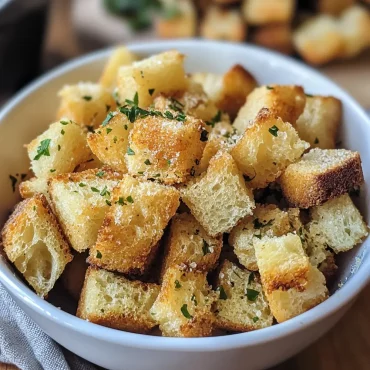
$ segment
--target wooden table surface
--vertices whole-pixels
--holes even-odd
[[[275,370],[370,370],[370,284],[361,294],[353,306],[334,328],[315,343],[294,357],[280,365],[273,368]],[[353,60],[334,64],[320,68],[320,70],[342,86],[366,108],[370,110],[370,51]],[[52,8],[52,19],[46,44],[46,49],[60,58],[69,58],[81,53],[70,28],[66,26],[65,2],[54,0]],[[0,363],[0,370],[14,370],[13,366]],[[71,32],[70,36],[65,33]],[[62,28],[64,32],[59,32]]]

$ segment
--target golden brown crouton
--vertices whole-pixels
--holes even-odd
[[[272,313],[278,323],[283,322],[300,314],[316,306],[328,298],[328,290],[325,284],[325,277],[315,266],[309,266],[307,277],[307,282],[303,289],[291,288],[287,290],[278,289],[266,294]]]
[[[365,238],[368,234],[368,228],[363,219],[360,213],[352,201],[348,194],[329,200],[321,206],[313,207],[310,211],[311,220],[306,226],[309,235],[317,244],[329,247],[336,253],[347,251],[351,249]]]
[[[55,217],[52,212],[44,195],[38,194],[33,197],[25,200],[19,203],[5,225],[1,233],[5,252],[8,258],[23,275],[26,280],[32,287],[40,297],[45,297],[53,287],[56,281],[62,273],[66,265],[73,258]]]
[[[22,182],[19,186],[19,191],[22,198],[24,199],[32,197],[37,194],[42,194],[47,198],[45,199],[49,199],[47,181],[48,183],[48,178],[40,178],[34,177],[30,179]]]
[[[310,143],[311,147],[318,147],[322,149],[334,149],[337,133],[342,117],[342,105],[340,100],[330,96],[307,96],[306,103],[304,111],[296,122],[296,128],[301,139],[302,139]]]
[[[212,269],[216,266],[222,247],[222,237],[214,238],[210,237],[192,215],[187,213],[183,213],[173,217],[170,228],[168,238],[166,242],[166,246],[162,269],[162,276],[168,268],[176,265],[185,266],[193,270],[204,271],[208,271]]]
[[[115,101],[109,90],[101,86],[101,85],[88,82],[81,82],[75,85],[66,85],[58,94],[61,100],[57,115],[57,119],[60,120],[67,118],[76,122],[81,125],[85,126],[96,127],[100,125],[106,116],[107,112],[115,109],[116,105]]]
[[[336,19],[331,16],[322,14],[309,19],[296,29],[293,34],[293,40],[295,48],[305,61],[309,63],[318,65],[326,63],[335,59],[341,55],[344,44],[344,39],[340,32]]]
[[[249,186],[253,188],[263,188],[278,178],[288,165],[298,160],[303,153],[310,145],[304,141],[300,140],[297,132],[290,124],[277,117],[267,109],[262,109],[253,122],[252,126],[247,129],[242,137],[230,151],[239,168],[247,178]]]
[[[346,193],[354,187],[362,184],[364,180],[362,171],[360,153],[342,149],[334,149],[324,150],[316,148],[305,154],[298,162],[288,166],[284,173],[280,178],[280,183],[284,196],[292,206],[303,208],[307,208],[322,204],[326,201],[333,198]]]
[[[240,13],[237,9],[226,9],[215,6],[209,6],[200,26],[200,34],[202,38],[211,39],[233,41],[237,42],[244,41],[247,35],[247,27]]]
[[[260,239],[254,240],[254,244],[257,261],[258,266],[265,292],[269,293],[280,288],[284,290],[292,288],[303,289],[307,281],[307,277],[310,265],[309,260],[305,253],[299,236],[295,234],[289,233],[289,234],[277,237],[271,237],[265,236]]]
[[[187,81],[183,64],[184,56],[177,51],[173,50],[152,56],[148,58],[134,63],[130,66],[120,68],[118,74],[117,91],[116,91],[119,102],[123,104],[126,99],[132,100],[137,92],[138,94],[138,103],[141,108],[146,108],[152,103],[154,98],[162,93],[170,96],[176,92],[186,90],[187,86]]]
[[[232,331],[243,332],[255,330],[270,326],[272,325],[273,319],[267,300],[263,292],[261,283],[257,279],[254,273],[247,270],[242,270],[226,259],[223,263],[218,276],[217,284],[217,289],[219,293],[219,298],[216,305],[216,324],[218,328]]]
[[[216,293],[212,291],[208,285],[206,278],[206,273],[195,271],[184,271],[177,267],[170,267],[165,273],[160,293],[150,311],[153,318],[159,322],[159,326],[163,336],[182,337],[201,337],[211,335],[215,318],[213,311],[213,305],[216,299]]]
[[[111,205],[107,212],[102,226],[99,231],[96,244],[90,250],[89,263],[110,270],[115,270],[125,273],[144,274],[154,256],[165,227],[179,206],[179,194],[176,189],[150,181],[140,181],[128,175],[124,175],[123,179],[113,191]]]
[[[192,213],[198,221],[202,225],[209,235],[216,236],[229,231],[237,224],[239,220],[249,214],[252,214],[252,210],[255,206],[252,191],[246,187],[244,180],[235,162],[230,154],[221,152],[211,159],[207,172],[186,185],[182,190],[182,200],[190,209]]]
[[[100,169],[96,170],[91,169],[84,172],[77,173],[63,174],[49,180],[49,192],[52,202],[53,207],[60,223],[71,245],[76,251],[81,252],[93,246],[96,241],[98,231],[102,224],[106,213],[112,200],[110,194],[121,178],[122,174]]]
[[[266,108],[274,115],[281,118],[284,122],[288,122],[294,126],[296,121],[304,110],[305,102],[306,100],[303,88],[299,86],[289,85],[270,85],[259,87],[253,90],[252,94],[249,94],[245,103],[240,110],[237,117],[232,125],[242,134],[245,130],[252,125],[262,108]]]
[[[129,145],[125,155],[128,172],[133,176],[141,176],[146,179],[152,178],[168,184],[180,183],[186,181],[188,177],[195,174],[195,169],[201,158],[207,137],[207,132],[203,126],[203,122],[190,116],[180,119],[176,119],[181,113],[166,111],[165,113],[166,117],[153,117],[151,116],[136,120],[133,128],[130,133],[129,140]],[[171,115],[167,119],[167,114]]]
[[[102,125],[92,133],[88,134],[87,138],[87,142],[91,150],[99,159],[103,163],[109,166],[113,169],[125,173],[127,169],[125,161],[125,154],[127,151],[129,133],[133,126],[127,116],[119,112],[115,112],[109,114],[105,124]]]
[[[242,8],[242,11],[246,20],[248,24],[255,25],[267,24],[276,23],[289,23],[292,19],[294,13],[295,7],[295,0],[244,0]]]
[[[264,236],[280,236],[296,230],[292,221],[289,213],[281,210],[274,205],[270,204],[268,205],[257,205],[252,216],[248,216],[241,221],[231,232],[229,238],[229,244],[234,247],[234,251],[237,256],[240,263],[250,270],[254,271],[258,270],[254,247],[254,241],[259,240]],[[294,218],[297,218],[297,222],[299,223],[299,209]]]
[[[103,72],[99,80],[100,85],[107,89],[112,90],[115,86],[117,78],[118,71],[120,67],[125,65],[129,65],[137,59],[135,55],[124,46],[121,46],[114,49],[104,67]]]
[[[121,330],[139,333],[145,333],[154,327],[157,323],[149,313],[149,311],[159,292],[159,285],[148,283],[144,283],[140,281],[131,281],[122,276],[100,269],[89,267],[87,271],[83,288],[76,315],[81,318],[97,324]]]
[[[38,178],[45,178],[54,176],[63,173],[72,172],[77,165],[90,159],[91,152],[86,143],[86,133],[79,125],[71,120],[62,120],[51,124],[48,129],[32,141],[27,146],[28,155],[31,161],[31,169]]]

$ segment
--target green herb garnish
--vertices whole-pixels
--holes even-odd
[[[126,198],[127,202],[132,203],[130,204],[134,203],[134,201],[131,195]]]
[[[79,187],[85,187],[86,185],[87,184],[81,183],[79,183]]]
[[[63,120],[59,122],[63,125],[68,125],[69,123],[70,122],[66,121]]]
[[[151,163],[149,159],[147,159],[143,162],[147,165],[151,165]]]
[[[221,111],[219,110],[215,116],[210,120],[212,121],[205,121],[206,125],[211,126],[213,129],[215,125],[215,124],[219,122],[220,122],[221,118]]]
[[[95,192],[99,193],[100,192],[97,188],[93,187],[91,187],[91,189],[94,193]]]
[[[193,294],[191,298],[191,301],[194,302],[194,305],[197,306],[197,301],[195,295]]]
[[[101,197],[102,196],[108,195],[109,197],[110,193],[107,189],[107,187],[106,185],[100,193]]]
[[[256,316],[252,318],[252,321],[255,323],[260,319]]]
[[[175,288],[177,289],[181,288],[181,285],[179,281],[177,280],[175,280]]]
[[[188,304],[183,304],[181,308],[181,311],[184,317],[188,319],[192,319],[194,317],[188,312],[187,305]]]
[[[135,155],[135,153],[129,146],[127,149],[127,154],[130,155]]]
[[[83,96],[83,99],[87,101],[90,101],[92,98],[92,96]]]
[[[109,112],[106,117],[102,123],[102,127],[105,127],[110,121],[114,116],[113,112]]]
[[[100,171],[96,173],[96,176],[100,178],[102,178],[104,176],[105,172],[104,171]]]
[[[102,257],[102,255],[100,251],[98,250],[97,249],[96,258],[101,259]]]
[[[34,160],[39,160],[43,155],[46,156],[50,156],[49,147],[51,140],[52,139],[44,139],[46,140],[42,140],[38,148],[37,149],[37,154],[34,158]]]
[[[152,96],[155,90],[153,87],[152,89],[148,89],[148,91],[150,95],[151,96]]]
[[[110,201],[109,200],[105,200],[106,204],[109,206],[111,206],[112,205]]]
[[[269,132],[274,136],[277,137],[278,135],[279,128],[275,125],[269,128]]]
[[[273,90],[274,88],[268,85],[265,87],[269,90]]]
[[[226,300],[228,298],[226,293],[222,285],[220,285],[217,289],[219,292],[219,299],[224,300]]]
[[[202,246],[203,255],[209,254],[211,253],[209,244],[208,244],[206,240],[203,239],[203,248]]]
[[[62,135],[66,134],[65,133],[64,129],[62,129],[61,132]]]
[[[256,300],[260,292],[253,289],[251,289],[247,288],[246,293],[246,295],[248,299],[249,300],[253,302]]]
[[[111,128],[106,128],[106,133],[108,134],[113,130]]]
[[[52,173],[56,171],[56,169],[50,169],[51,174]]]

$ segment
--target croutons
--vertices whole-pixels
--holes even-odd
[[[277,237],[271,237],[265,236],[260,239],[254,240],[254,244],[257,261],[258,266],[265,292],[269,293],[280,288],[284,290],[292,288],[303,289],[307,281],[307,276],[310,264],[309,260],[304,251],[300,237],[296,234],[288,233],[289,234]]]
[[[189,116],[185,116],[180,113],[165,111],[166,117],[153,117],[151,116],[136,120],[133,128],[130,133],[129,140],[129,146],[126,153],[126,162],[129,174],[133,176],[141,176],[146,179],[152,178],[168,184],[180,183],[186,181],[189,176],[195,174],[195,169],[201,158],[207,137],[207,132],[204,127],[202,121]],[[166,113],[170,114],[168,119]]]
[[[179,205],[179,194],[177,190],[154,182],[146,181],[140,181],[128,175],[124,175],[123,179],[113,191],[111,202],[102,226],[99,231],[96,244],[90,250],[89,263],[109,270],[115,270],[129,274],[143,274],[153,259],[164,229],[171,218],[175,213]]]
[[[113,169],[125,173],[127,169],[125,161],[125,153],[127,152],[129,131],[133,128],[133,123],[122,113],[116,112],[114,113],[110,113],[104,124],[102,125],[93,133],[88,134],[87,138],[87,142],[91,150],[99,159],[99,160]]]
[[[52,200],[53,207],[65,234],[71,245],[76,251],[81,252],[93,246],[96,241],[99,228],[101,227],[105,215],[112,201],[111,194],[112,190],[119,182],[122,177],[120,173],[100,170],[88,170],[84,172],[77,173],[63,174],[49,180],[49,193]]]
[[[89,267],[87,271],[83,288],[77,311],[77,316],[81,318],[97,324],[125,331],[140,333],[146,333],[157,324],[155,319],[148,313],[159,292],[159,286],[155,284],[145,283],[138,281],[131,281],[122,276],[100,269]]]
[[[26,280],[32,287],[40,297],[46,296],[53,287],[56,281],[62,273],[67,263],[71,261],[72,257],[68,245],[63,236],[56,219],[48,205],[46,198],[42,194],[38,194],[33,197],[20,202],[2,230],[2,235],[4,250],[8,258],[23,275]]]
[[[126,99],[132,100],[137,92],[138,94],[138,103],[141,108],[147,107],[152,103],[154,98],[162,93],[170,96],[177,92],[186,90],[187,86],[187,82],[183,65],[184,56],[177,51],[168,51],[134,63],[130,66],[121,67],[118,72],[117,93],[118,100],[123,104]]]
[[[252,214],[252,210],[255,206],[252,191],[246,187],[244,180],[235,162],[230,154],[221,152],[211,159],[207,172],[186,185],[181,191],[183,202],[190,208],[191,212],[209,235],[216,236],[226,232],[230,232],[237,222],[248,214]]]
[[[136,60],[136,56],[125,47],[121,46],[114,49],[108,60],[105,65],[103,72],[99,80],[100,85],[107,89],[112,90],[115,86],[117,78],[117,74],[120,67],[125,65],[129,65]]]
[[[307,282],[303,289],[293,288],[286,290],[278,289],[266,294],[273,315],[279,324],[300,314],[303,313],[316,306],[328,298],[328,290],[325,284],[326,283],[324,275],[314,266],[309,266],[307,277]]]
[[[255,78],[240,64],[235,65],[223,75],[219,75],[210,73],[196,73],[192,75],[192,79],[196,82],[200,83],[210,99],[215,102],[216,106],[221,110],[228,113],[233,120],[235,118],[240,108],[244,105],[246,98],[253,90],[257,85]]]
[[[213,306],[217,296],[208,286],[205,273],[197,271],[184,271],[177,267],[169,267],[164,275],[160,293],[150,311],[153,318],[158,322],[163,336],[182,337],[202,337],[211,335],[215,318],[213,311]]]
[[[43,194],[48,200],[48,184],[47,186],[48,179],[46,178],[40,178],[34,177],[30,179],[22,182],[19,186],[19,190],[21,197],[25,199],[28,198],[32,197],[37,194]]]
[[[217,288],[219,295],[216,306],[216,326],[221,329],[232,331],[245,332],[264,328],[272,325],[273,319],[267,300],[264,294],[260,283],[253,272],[241,269],[225,259],[218,275]]]
[[[338,21],[338,25],[342,36],[344,40],[344,47],[342,51],[341,56],[345,58],[350,58],[358,54],[365,49],[370,46],[370,14],[368,10],[361,6],[357,5],[347,9],[342,14]]]
[[[248,216],[239,223],[231,232],[229,238],[229,244],[234,247],[234,251],[237,256],[240,263],[250,270],[254,271],[258,270],[257,262],[254,249],[254,241],[259,240],[264,236],[280,236],[296,230],[288,212],[282,211],[274,205],[270,204],[268,205],[257,205],[252,216]],[[297,221],[299,224],[299,209],[295,216],[298,220]]]
[[[301,139],[302,139],[310,143],[311,147],[318,147],[322,149],[334,149],[337,133],[342,117],[342,106],[340,100],[330,96],[307,96],[306,103],[304,111],[296,122],[296,128]]]
[[[320,206],[310,209],[311,220],[306,226],[310,236],[318,243],[324,246],[328,246],[336,253],[348,251],[363,240],[368,234],[368,228],[363,220],[361,215],[349,196],[346,194],[336,198],[332,199]]]
[[[155,27],[156,35],[160,38],[180,38],[193,37],[196,35],[197,25],[197,16],[196,9],[192,1],[188,0],[162,0],[163,8],[163,14],[155,23]]]
[[[183,213],[173,217],[170,228],[168,237],[166,242],[166,246],[162,269],[162,276],[168,268],[176,265],[185,266],[193,270],[208,271],[212,269],[216,266],[222,247],[222,237],[213,238],[206,234],[205,230],[196,220],[193,216],[187,213]]]
[[[38,178],[54,176],[63,173],[72,172],[77,165],[88,160],[91,156],[91,152],[86,143],[86,134],[82,128],[74,122],[66,119],[51,124],[48,129],[32,141],[27,146],[28,155],[31,162],[31,169]]]
[[[346,193],[354,187],[359,186],[363,183],[364,179],[361,164],[361,159],[359,153],[343,149],[332,149],[324,150],[316,148],[305,154],[297,163],[289,165],[279,180],[284,196],[292,206],[303,208],[307,208],[322,204],[326,201],[333,198]]]
[[[339,30],[336,19],[328,15],[321,14],[309,19],[296,29],[293,34],[293,41],[295,48],[302,57],[309,63],[318,65],[326,63],[340,56],[343,49],[343,38]]]
[[[233,124],[234,127],[242,134],[246,129],[252,125],[262,108],[266,108],[274,115],[281,118],[284,122],[288,122],[294,126],[297,119],[303,113],[306,99],[303,88],[299,86],[289,85],[273,85],[269,86],[262,86],[255,89],[249,94],[245,103],[240,110]]]
[[[102,123],[109,110],[114,110],[116,106],[115,100],[108,89],[106,89],[100,85],[88,82],[81,82],[75,85],[67,85],[63,87],[58,94],[61,99],[60,106],[57,115],[57,119],[60,120],[67,118],[74,121],[83,126],[97,127]]]
[[[267,109],[262,109],[253,122],[252,126],[246,129],[243,135],[230,152],[237,164],[239,169],[246,175],[249,186],[253,188],[263,188],[278,178],[288,165],[298,160],[303,153],[310,145],[300,139],[295,129],[288,123],[277,117]]]
[[[246,20],[248,24],[253,25],[258,25],[276,23],[289,23],[293,16],[295,8],[295,0],[244,0],[242,8],[243,13]]]

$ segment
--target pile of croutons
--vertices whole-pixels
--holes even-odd
[[[348,194],[364,182],[359,153],[335,148],[337,131],[341,120],[341,102],[336,98],[305,94],[303,87],[291,85],[258,86],[253,76],[238,64],[222,75],[204,73],[186,74],[183,67],[184,56],[176,51],[168,51],[140,61],[126,48],[118,48],[111,56],[98,83],[80,83],[60,90],[60,108],[55,122],[27,146],[34,177],[21,183],[19,189],[24,200],[17,205],[2,231],[3,251],[39,296],[46,297],[59,277],[66,288],[78,302],[77,316],[94,323],[132,332],[147,333],[158,326],[163,336],[190,337],[255,330],[285,321],[306,311],[328,298],[327,282],[336,270],[335,255],[350,250],[367,236],[368,228]]]

